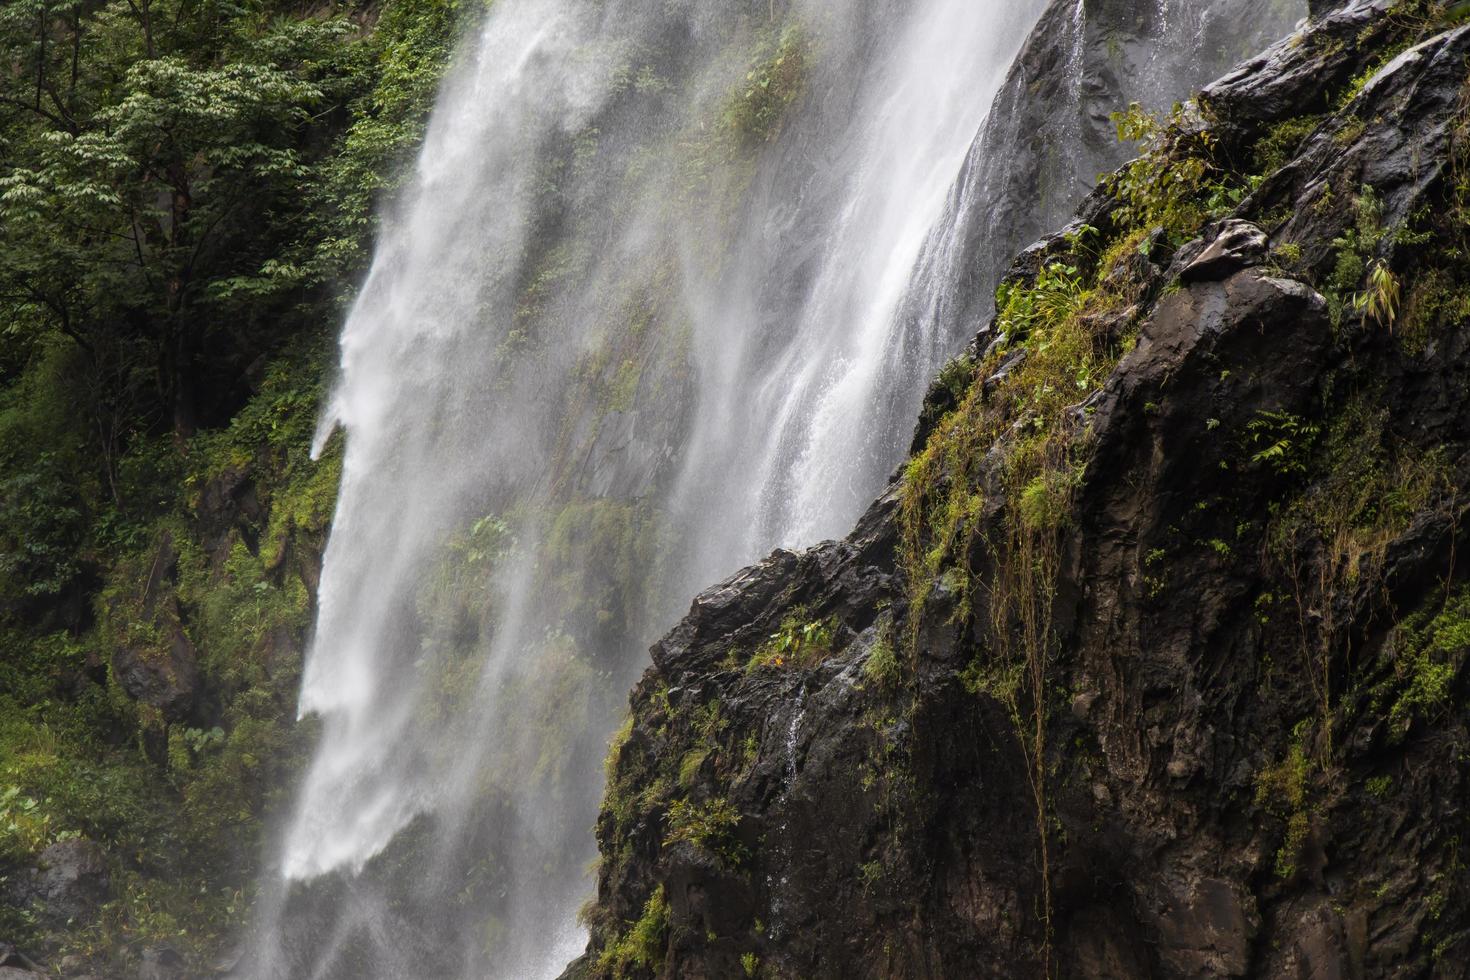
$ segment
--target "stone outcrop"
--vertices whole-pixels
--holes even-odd
[[[73,838],[52,843],[41,852],[35,866],[16,869],[7,874],[0,897],[8,905],[25,909],[40,922],[59,930],[79,929],[95,921],[103,903],[111,896],[111,873],[106,852],[95,842],[82,838]],[[23,955],[12,949],[10,956],[15,959]],[[0,965],[14,965],[0,956]]]
[[[950,277],[948,300],[961,323],[974,323],[989,315],[992,304],[988,288],[1006,272],[1017,249],[1064,223],[1080,198],[1090,191],[1099,175],[1119,167],[1131,153],[1117,138],[1112,115],[1134,102],[1156,111],[1166,110],[1175,101],[1287,33],[1308,12],[1301,0],[1193,0],[1163,4],[1113,0],[1079,0],[1050,4],[1009,73],[984,128],[976,138],[956,192],[953,234],[962,257]]]
[[[1120,353],[1103,379],[1066,411],[1067,465],[1013,486],[1014,457],[1039,419],[1016,386],[1030,356],[1014,304],[975,338],[966,366],[932,390],[915,451],[954,435],[951,416],[998,437],[939,458],[964,512],[938,534],[914,503],[913,472],[897,479],[846,540],[772,557],[698,597],[687,618],[653,648],[653,665],[633,693],[630,724],[611,749],[591,947],[566,976],[757,977],[1393,977],[1470,975],[1470,881],[1460,844],[1470,782],[1465,660],[1470,656],[1470,595],[1463,563],[1470,494],[1470,271],[1463,248],[1470,124],[1470,32],[1438,6],[1353,0],[1213,85],[1155,141],[1153,169],[1132,167],[1105,181],[1067,232],[1026,250],[1005,287],[1050,298],[1075,286],[1065,268],[1095,268],[1096,285],[1069,314]],[[1163,177],[1197,184],[1194,197],[1142,207]],[[1099,259],[1091,235],[1117,246]]]

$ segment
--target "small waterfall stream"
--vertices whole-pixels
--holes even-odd
[[[902,457],[927,379],[975,328],[974,311],[953,300],[957,282],[984,282],[964,233],[995,197],[977,175],[984,152],[973,145],[1045,0],[917,0],[904,4],[841,0],[595,0],[498,0],[445,84],[410,188],[394,206],[341,340],[341,375],[318,441],[345,430],[345,469],[299,710],[321,720],[321,737],[261,899],[252,973],[264,978],[526,978],[555,976],[586,940],[574,912],[589,895],[602,752],[653,639],[682,612],[695,592],[776,546],[804,546],[845,531]]]

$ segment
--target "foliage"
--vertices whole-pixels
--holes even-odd
[[[892,635],[893,629],[892,616],[886,615],[880,619],[877,632],[863,666],[863,673],[865,677],[883,687],[896,687],[902,677],[902,668],[899,662]]]
[[[1325,290],[1334,322],[1340,325],[1348,307],[1379,319],[1386,316],[1390,326],[1398,304],[1398,283],[1382,260],[1374,257],[1387,232],[1382,223],[1382,203],[1372,187],[1365,185],[1354,199],[1354,223],[1332,242],[1336,255],[1335,265],[1325,285]],[[1379,271],[1380,283],[1362,297],[1357,292],[1370,268],[1370,260]]]
[[[1101,284],[1138,246],[1142,236],[1126,234],[1084,273],[1080,264],[1049,262],[1032,283],[1008,283],[997,293],[997,324],[1005,343],[997,345],[975,376],[997,380],[975,383],[907,466],[901,501],[900,555],[908,586],[908,652],[916,657],[921,618],[938,584],[956,596],[954,618],[965,623],[973,614],[973,561],[981,543],[993,554],[996,579],[989,587],[987,624],[994,646],[987,659],[976,664],[974,690],[997,698],[1011,715],[1033,790],[1044,896],[1042,913],[1049,944],[1050,890],[1045,760],[1048,705],[1048,669],[1052,648],[1050,611],[1059,558],[1055,543],[1086,458],[1086,439],[1070,419],[1070,408],[1100,385],[1122,353],[1124,338],[1097,332],[1094,322],[1124,299]],[[987,502],[995,491],[1001,496],[1004,517],[995,539],[986,539]],[[1071,242],[1074,253],[1082,251],[1081,239]]]
[[[640,917],[625,934],[605,948],[599,958],[597,968],[602,975],[620,978],[628,976],[631,969],[656,972],[662,967],[667,946],[669,927],[669,907],[661,884],[649,898]]]
[[[745,85],[732,96],[726,110],[726,120],[731,129],[749,141],[770,141],[779,133],[786,112],[801,94],[805,86],[811,44],[800,24],[787,25],[776,40],[764,40],[745,79]]]
[[[1255,173],[1262,175],[1272,174],[1290,161],[1305,140],[1320,125],[1322,118],[1317,115],[1304,115],[1285,119],[1275,124],[1257,143],[1253,151]]]
[[[1419,451],[1392,434],[1388,415],[1370,390],[1348,400],[1332,419],[1325,438],[1306,456],[1293,447],[1267,460],[1293,476],[1296,487],[1283,505],[1278,505],[1268,528],[1267,551],[1273,565],[1287,577],[1294,600],[1304,672],[1316,700],[1321,731],[1320,750],[1324,760],[1330,755],[1335,709],[1333,663],[1336,645],[1342,641],[1338,599],[1350,590],[1379,581],[1389,544],[1408,528],[1415,515],[1444,502],[1451,485],[1442,452]],[[1272,423],[1280,432],[1283,418],[1293,422],[1292,433],[1281,439],[1303,438],[1305,424],[1292,417],[1275,416]],[[1314,426],[1305,429],[1305,437],[1316,439]]]
[[[1383,259],[1375,259],[1370,262],[1367,277],[1367,289],[1354,298],[1354,308],[1367,318],[1382,326],[1392,328],[1398,313],[1401,294],[1401,287],[1398,279]]]
[[[748,857],[747,848],[735,837],[734,832],[741,819],[739,811],[726,799],[716,799],[703,804],[697,804],[687,800],[676,800],[670,805],[667,818],[668,828],[664,841],[665,847],[682,842],[690,843],[714,855],[732,867],[739,867]]]
[[[1100,388],[1134,340],[1135,308],[1154,287],[1145,264],[1154,248],[1171,249],[1240,205],[1252,183],[1218,158],[1215,137],[1192,108],[1178,107],[1166,122],[1134,106],[1114,117],[1120,139],[1140,144],[1140,157],[1100,183],[1113,208],[1102,213],[1101,227],[1084,227],[1053,243],[1036,274],[1005,283],[997,293],[996,341],[973,373],[974,383],[907,466],[900,504],[900,557],[908,591],[908,651],[914,657],[927,607],[941,594],[953,621],[983,639],[962,680],[969,691],[996,701],[1010,715],[1032,789],[1042,889],[1041,914],[1049,963],[1050,917],[1048,722],[1053,706],[1051,666],[1056,646],[1052,608],[1073,499],[1086,474],[1091,450],[1087,398]],[[1289,438],[1308,445],[1305,431],[1273,433],[1264,428],[1252,433],[1263,465],[1286,465]]]
[[[1267,467],[1279,476],[1291,476],[1305,473],[1308,456],[1320,432],[1320,427],[1292,413],[1261,411],[1246,426],[1246,440],[1251,463]]]
[[[264,827],[313,733],[293,721],[301,648],[342,464],[338,439],[315,461],[308,455],[341,300],[361,270],[380,204],[422,133],[434,87],[463,26],[483,0],[334,0],[309,8],[289,0],[228,3],[19,0],[0,7],[0,194],[0,317],[5,327],[0,387],[0,629],[8,650],[0,669],[0,854],[23,866],[48,844],[77,834],[103,843],[113,861],[113,897],[98,920],[57,935],[19,913],[6,936],[42,952],[79,952],[105,973],[129,972],[139,946],[164,941],[199,963],[247,911]],[[187,717],[171,720],[124,692],[110,666],[123,640],[156,657],[174,630],[196,657],[202,695]],[[495,535],[489,526],[470,529],[469,564]]]
[[[747,674],[768,667],[782,668],[810,666],[821,661],[832,653],[837,631],[836,617],[819,620],[808,620],[805,610],[798,609],[787,616],[777,631],[758,647],[746,666]]]
[[[1141,144],[1141,155],[1112,175],[1105,177],[1101,186],[1117,197],[1120,207],[1118,225],[1132,231],[1159,229],[1168,240],[1179,242],[1183,236],[1194,234],[1209,218],[1223,216],[1242,200],[1249,186],[1243,178],[1215,161],[1216,137],[1206,128],[1191,125],[1190,110],[1178,105],[1167,124],[1134,104],[1124,113],[1113,115],[1120,139]]]
[[[1429,603],[1399,625],[1394,637],[1394,680],[1400,687],[1387,716],[1395,730],[1401,733],[1411,719],[1433,720],[1452,707],[1452,687],[1470,653],[1470,588],[1462,588],[1446,596],[1441,604]]]
[[[1296,875],[1298,857],[1310,831],[1311,814],[1307,804],[1308,792],[1313,765],[1300,740],[1294,740],[1285,758],[1277,764],[1265,768],[1257,775],[1255,803],[1286,819],[1284,839],[1276,854],[1275,872],[1281,879],[1290,879]]]

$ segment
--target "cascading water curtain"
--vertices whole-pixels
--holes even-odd
[[[901,458],[926,380],[975,327],[932,302],[959,259],[931,260],[966,208],[985,204],[955,189],[1007,71],[1045,1],[928,0],[886,5],[858,0],[498,0],[444,87],[409,190],[393,206],[341,342],[341,375],[321,432],[345,431],[344,476],[303,684],[300,713],[320,718],[321,736],[262,895],[250,971],[263,978],[523,978],[556,976],[586,941],[574,913],[589,895],[602,754],[651,642],[701,588],[776,546],[802,546],[846,529]]]

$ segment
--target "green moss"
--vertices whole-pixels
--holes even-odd
[[[779,133],[786,114],[805,88],[811,45],[801,25],[793,24],[782,30],[778,38],[765,38],[753,59],[744,84],[730,98],[725,111],[726,124],[744,139],[758,142],[772,140]]]
[[[752,673],[767,668],[788,668],[809,667],[821,662],[833,652],[839,629],[835,616],[820,620],[808,620],[805,610],[798,609],[786,617],[778,630],[759,646],[746,665],[746,673]]]
[[[893,625],[891,616],[885,615],[880,621],[875,638],[863,667],[863,673],[865,677],[883,687],[890,688],[896,687],[902,678],[902,669],[898,659],[892,634]]]
[[[642,613],[648,598],[646,591],[656,560],[654,533],[657,525],[647,508],[611,499],[574,500],[561,508],[552,520],[543,549],[545,560],[538,570],[544,589],[555,595],[565,628],[578,636],[590,630],[620,630]]]
[[[1297,861],[1310,829],[1310,814],[1308,806],[1308,791],[1314,767],[1300,740],[1295,740],[1291,745],[1285,758],[1277,764],[1265,768],[1257,775],[1255,803],[1286,820],[1283,841],[1276,854],[1275,869],[1278,878],[1289,879],[1296,875]]]
[[[604,761],[604,773],[609,783],[611,783],[622,755],[623,748],[631,737],[634,724],[633,716],[629,713],[609,741],[607,752]]]
[[[664,963],[670,927],[670,912],[663,887],[659,886],[649,898],[640,917],[627,932],[605,948],[599,958],[596,968],[601,975],[619,978],[629,976],[631,970],[658,972]]]
[[[1068,515],[1073,491],[1078,479],[1076,472],[1049,470],[1039,474],[1022,488],[1017,505],[1017,515],[1027,531],[1035,533],[1054,532],[1060,528]]]
[[[1103,228],[1084,227],[1057,245],[1034,279],[1008,282],[997,292],[997,336],[985,362],[966,372],[975,380],[905,468],[900,504],[900,561],[907,587],[907,646],[914,657],[928,606],[939,591],[951,598],[951,620],[985,639],[963,679],[968,690],[997,700],[1009,713],[1030,777],[1042,867],[1043,917],[1050,922],[1047,732],[1052,699],[1050,668],[1056,641],[1050,617],[1061,562],[1060,541],[1092,450],[1087,416],[1075,408],[1102,385],[1134,342],[1133,321],[1125,312],[1149,298],[1137,264],[1158,243],[1169,245],[1196,234],[1205,221],[1233,211],[1251,184],[1215,160],[1214,137],[1196,126],[1183,109],[1165,123],[1135,106],[1115,117],[1121,139],[1142,144],[1139,158],[1100,184],[1116,205]],[[975,581],[977,559],[993,572],[983,584]]]
[[[634,399],[638,389],[642,371],[640,362],[632,358],[626,358],[619,365],[609,392],[608,407],[610,411],[621,412],[629,411],[634,406]]]
[[[726,799],[720,798],[701,804],[685,800],[676,800],[669,807],[667,818],[667,830],[664,840],[665,847],[684,842],[689,843],[717,857],[729,867],[740,867],[749,856],[748,851],[735,835],[735,830],[742,818],[738,810]]]
[[[680,762],[678,777],[678,785],[684,789],[689,789],[694,786],[701,768],[711,753],[710,749],[703,747],[699,747],[686,752]]]
[[[1307,461],[1295,450],[1287,454],[1292,489],[1286,501],[1278,504],[1267,529],[1267,553],[1294,596],[1304,673],[1318,705],[1318,717],[1324,736],[1319,745],[1330,755],[1335,708],[1333,654],[1345,624],[1337,622],[1338,595],[1378,580],[1388,547],[1421,512],[1438,505],[1451,488],[1443,452],[1419,452],[1388,432],[1388,415],[1376,396],[1365,393],[1346,400]]]
[[[1286,119],[1274,125],[1257,143],[1252,152],[1256,174],[1268,175],[1278,170],[1292,159],[1303,142],[1322,122],[1321,115],[1304,115]]]
[[[1425,353],[1431,340],[1446,326],[1470,321],[1470,285],[1460,281],[1455,271],[1431,266],[1414,277],[1404,301],[1403,314],[1399,320],[1396,335],[1403,350],[1408,354],[1416,356]]]
[[[1452,689],[1470,653],[1470,588],[1462,588],[1446,597],[1438,607],[1430,604],[1405,620],[1395,631],[1393,650],[1394,680],[1398,692],[1389,710],[1389,718],[1395,730],[1401,734],[1410,719],[1431,720],[1442,715],[1452,707]]]

